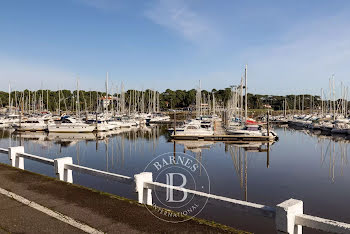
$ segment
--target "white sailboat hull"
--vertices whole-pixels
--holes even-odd
[[[47,124],[34,124],[23,123],[19,124],[13,124],[12,126],[15,130],[20,131],[46,131],[48,127],[47,128]]]

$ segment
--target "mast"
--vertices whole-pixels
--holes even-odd
[[[335,120],[336,109],[335,98],[335,92],[334,87],[335,89],[334,80],[334,73],[332,77],[333,78],[332,89],[333,93],[332,91],[333,95],[333,120]]]
[[[114,111],[114,107],[113,98],[114,97],[113,90],[113,83],[112,81],[111,90],[111,112],[113,116]]]
[[[121,114],[124,114],[125,110],[125,100],[124,85],[122,81],[121,86],[121,98],[120,102],[121,110]]]
[[[160,95],[158,91],[157,94],[157,112],[160,112]]]
[[[241,124],[243,123],[242,118],[243,120],[243,76],[241,77],[240,92],[240,114]]]
[[[92,101],[91,88],[89,94],[90,92],[90,103],[89,110],[92,111]]]
[[[247,121],[248,114],[247,113],[247,107],[248,109],[247,100],[248,102],[247,95],[247,64],[245,67],[245,121]]]
[[[201,87],[201,80],[199,80],[199,103],[200,117],[202,114],[202,102]]]
[[[294,105],[293,116],[295,114],[296,110],[296,95],[294,95]]]
[[[10,115],[12,113],[11,98],[11,90],[10,81],[9,83],[9,94],[8,98],[9,102],[9,109]]]
[[[324,113],[322,112],[324,112],[323,107],[323,88],[321,88],[321,115],[323,116]]]
[[[344,117],[347,117],[348,113],[348,85],[346,88],[346,100],[345,98],[346,102],[345,111],[346,116]]]
[[[47,90],[47,110],[49,113],[49,101],[48,92],[48,88]]]
[[[28,90],[28,112],[30,115],[31,111],[31,95],[30,97],[31,92],[32,91]]]
[[[15,89],[15,105],[16,109],[15,107],[15,112],[17,115],[18,111],[17,98],[17,92]]]
[[[61,101],[60,94],[60,90],[58,86],[58,94],[59,98],[58,107],[58,113],[60,116],[60,108],[61,110],[60,105]]]
[[[214,114],[215,115],[216,113],[216,109],[215,96],[214,92],[212,92],[212,100],[213,104],[212,109],[212,114]]]
[[[80,105],[79,90],[79,77],[77,77],[77,98],[76,111],[77,117],[80,118]]]
[[[43,97],[44,99],[43,92],[43,84],[41,81],[41,111],[42,113],[44,108]]]
[[[153,111],[155,114],[156,110],[156,92],[157,91],[153,90]]]
[[[131,109],[130,110],[131,106],[131,100],[132,94],[131,96],[132,92],[130,89],[129,95],[127,96],[129,96],[128,99],[128,114],[130,117],[130,113]]]
[[[329,103],[328,101],[329,105],[329,114],[333,113],[332,112],[332,103],[331,102],[332,98],[331,83],[331,78],[329,78]]]
[[[201,114],[201,82],[199,79],[199,87],[197,88],[196,97],[196,114],[197,112],[196,116],[197,115],[196,117],[199,117]]]
[[[138,103],[137,104],[138,98],[138,92],[135,88],[134,93],[134,105],[135,103],[134,108],[134,113],[137,113]]]
[[[141,113],[145,113],[144,101],[145,97],[145,93],[142,88],[141,95]]]
[[[312,113],[312,96],[310,93],[310,101],[309,99],[310,103],[309,102],[310,105],[310,116]]]
[[[106,74],[106,85],[105,83],[106,89],[106,107],[105,109],[108,113],[108,106],[109,102],[108,95],[108,71]]]
[[[33,112],[36,113],[37,100],[36,95],[37,95],[37,91],[34,91],[34,95],[33,99],[34,97],[33,108]]]
[[[340,102],[338,106],[340,105],[340,112],[342,116],[343,114],[343,104],[344,106],[343,97],[343,85],[341,81],[340,93],[341,95],[340,94],[341,99],[340,97]]]

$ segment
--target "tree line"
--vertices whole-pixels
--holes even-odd
[[[70,110],[74,110],[77,104],[77,91],[65,90],[56,91],[48,90],[43,90],[31,91],[27,90],[21,91],[11,91],[11,105],[20,107],[26,105],[36,106],[41,105],[50,111],[57,111],[59,107],[63,111]],[[138,103],[143,98],[143,104],[147,106],[153,99],[152,94],[156,93],[159,97],[159,105],[161,110],[176,109],[187,109],[194,105],[196,100],[196,94],[197,90],[193,89],[189,90],[175,90],[167,89],[161,93],[148,89],[144,91],[128,90],[124,93],[124,102],[126,107],[135,103],[135,97]],[[254,94],[248,93],[248,109],[265,109],[270,106],[273,110],[294,109],[298,110],[305,109],[319,109],[321,105],[321,100],[320,96],[307,94],[299,95],[289,95],[283,96]],[[90,91],[81,90],[79,93],[79,105],[81,110],[95,111],[98,105],[101,97],[106,96],[106,92]],[[214,89],[210,91],[202,90],[201,95],[203,99],[212,101],[214,99],[205,99],[205,97],[210,97],[214,96],[216,101],[216,105],[225,108],[228,101],[232,96],[232,88],[218,89]],[[9,106],[9,96],[7,92],[0,91],[0,107],[5,107]],[[121,94],[113,93],[115,94],[109,94],[117,99],[121,97]]]

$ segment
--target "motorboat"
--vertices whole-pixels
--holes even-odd
[[[238,118],[233,118],[228,122],[227,129],[228,130],[236,130],[241,128],[242,126],[241,120]]]
[[[154,122],[161,122],[170,121],[170,116],[162,114],[163,113],[154,113],[150,114],[145,118],[146,122],[146,124],[148,124]]]
[[[255,136],[267,136],[267,130],[262,128],[262,126],[258,125],[253,125],[249,124],[240,129],[228,130],[227,131],[228,134],[231,135],[238,135]],[[269,134],[272,136],[277,137],[277,135],[273,130],[269,130]]]
[[[214,133],[214,131],[212,125],[206,122],[203,122],[197,119],[196,120],[192,120],[188,122],[182,127],[176,128],[175,130],[173,129],[169,129],[170,133],[171,131],[173,135],[187,135],[200,136],[204,136],[213,135]]]
[[[95,126],[94,131],[101,132],[109,131],[114,129],[118,127],[117,126],[112,124],[111,123],[111,122],[103,120],[97,120],[97,123],[96,120],[90,120],[86,122],[89,124]]]
[[[43,119],[35,118],[29,118],[29,119],[22,121],[21,122],[12,124],[12,127],[17,131],[46,131],[48,127],[48,125]]]
[[[14,124],[19,123],[20,119],[20,116],[15,114],[11,114],[7,116],[1,120],[0,121],[2,126],[5,127],[10,127]]]
[[[113,122],[115,124],[121,128],[129,128],[134,126],[138,126],[138,124],[136,120],[131,118],[127,116],[123,116],[119,117],[116,117]]]
[[[93,132],[96,126],[87,124],[81,121],[71,117],[63,117],[60,119],[62,120],[57,123],[51,124],[48,125],[48,131],[51,132],[57,132],[72,133],[76,133]]]

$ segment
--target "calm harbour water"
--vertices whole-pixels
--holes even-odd
[[[350,204],[348,200],[350,196],[350,170],[347,156],[350,152],[350,141],[338,136],[321,136],[311,132],[276,127],[275,130],[279,136],[279,141],[270,146],[270,152],[258,152],[256,148],[267,149],[266,145],[239,146],[225,143],[197,142],[177,142],[175,146],[177,152],[185,152],[197,158],[207,170],[210,180],[212,194],[273,206],[290,198],[301,199],[304,203],[304,213],[350,223]],[[25,152],[49,158],[56,158],[70,156],[76,164],[129,176],[142,172],[148,163],[155,157],[161,154],[174,151],[174,143],[170,141],[165,127],[156,126],[142,130],[131,129],[125,132],[117,131],[111,135],[101,134],[55,135],[44,133],[30,133],[16,134],[0,129],[0,147],[5,148],[11,146],[24,145]],[[274,220],[249,215],[242,211],[232,207],[226,203],[209,200],[208,204],[198,217],[205,218],[249,231],[261,233],[273,233]],[[133,187],[100,177],[96,177],[73,172],[74,183],[137,200]],[[25,169],[54,177],[54,171],[52,167],[35,162],[25,160]],[[6,155],[0,155],[0,162],[10,163]],[[305,229],[304,233],[317,233],[310,230]]]

